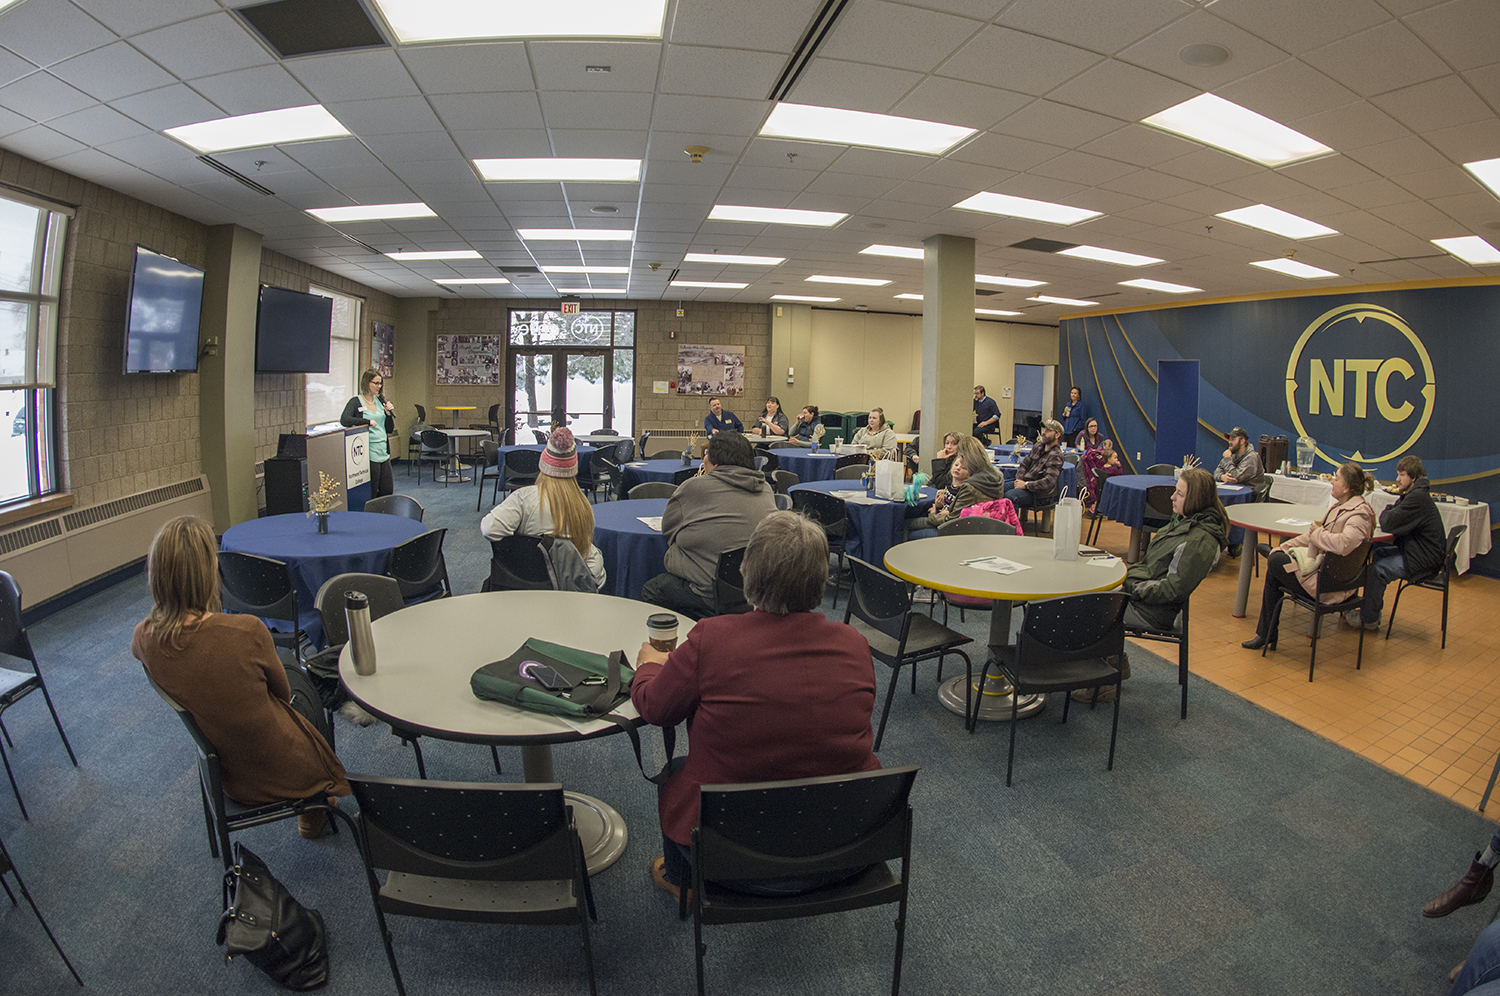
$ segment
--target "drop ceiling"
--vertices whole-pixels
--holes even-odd
[[[0,11],[0,146],[210,225],[234,223],[261,233],[267,247],[394,295],[554,299],[557,286],[627,287],[630,299],[768,301],[773,294],[839,295],[839,306],[919,314],[921,304],[894,295],[921,292],[921,261],[859,254],[870,243],[912,246],[939,232],[975,238],[978,272],[1047,281],[1037,289],[1000,288],[975,304],[1021,312],[1025,321],[1053,322],[1072,308],[1026,301],[1035,292],[1120,306],[1319,286],[1500,274],[1500,267],[1469,267],[1429,241],[1472,234],[1500,240],[1500,203],[1460,165],[1500,155],[1500,7],[1491,0],[1220,0],[1202,4],[1176,0],[850,0],[784,99],[794,102],[930,119],[979,129],[942,157],[758,138],[775,87],[823,0],[671,0],[661,41],[543,40],[401,45],[282,59],[219,0],[24,0]],[[1209,91],[1305,133],[1336,151],[1323,158],[1273,169],[1138,124],[1142,118]],[[353,137],[217,154],[214,158],[273,193],[259,194],[206,164],[160,130],[209,119],[313,103],[323,103]],[[469,160],[490,157],[641,158],[641,183],[484,184]],[[953,210],[952,205],[983,190],[1069,204],[1103,214],[1065,227]],[[1336,235],[1296,242],[1213,217],[1262,202],[1336,229]],[[833,229],[706,221],[714,203],[847,212]],[[305,213],[309,208],[424,200],[438,218],[328,226]],[[1030,238],[1092,245],[1164,260],[1133,269],[1013,247]],[[516,275],[511,285],[440,288],[434,278],[499,276],[498,267],[629,266],[629,275]],[[523,242],[516,228],[634,228],[635,243]],[[1336,280],[1305,282],[1247,265],[1295,251],[1295,259],[1339,274]],[[786,257],[775,267],[683,263],[684,254],[716,252]],[[394,262],[380,253],[475,249],[482,260]],[[1167,295],[1118,285],[1140,277],[1203,288],[1200,295]],[[814,273],[890,279],[882,288],[805,283]],[[1220,65],[1189,65],[1181,50],[1210,44],[1228,51]],[[746,282],[744,290],[672,288],[672,273],[685,280]],[[690,144],[710,149],[698,165],[682,151]]]

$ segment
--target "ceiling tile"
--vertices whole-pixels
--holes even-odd
[[[45,67],[117,40],[113,33],[67,0],[30,0],[23,4],[7,8],[0,17],[5,48],[38,65]]]
[[[773,86],[785,63],[785,55],[730,49],[675,45],[667,47],[666,58],[660,81],[660,92],[701,96],[752,99],[764,99]]]
[[[1238,177],[1249,176],[1265,168],[1214,149],[1202,148],[1195,152],[1161,164],[1155,168],[1160,171],[1190,179],[1206,184],[1214,184]]]
[[[161,65],[182,79],[190,79],[274,62],[273,57],[240,23],[227,13],[218,13],[182,22],[132,37],[132,44]]]
[[[1440,210],[1460,224],[1472,230],[1491,229],[1500,221],[1500,202],[1487,192],[1471,192],[1449,197],[1433,198],[1430,202],[1431,206]]]
[[[655,101],[654,120],[662,121],[675,132],[694,132],[749,136],[757,132],[771,109],[770,102],[668,95],[663,95]]]
[[[646,130],[651,124],[653,100],[651,94],[543,91],[540,95],[543,113],[550,128],[563,127]]]
[[[137,120],[147,127],[157,130],[226,117],[226,113],[184,84],[180,83],[111,101],[111,106]]]
[[[53,119],[48,122],[50,127],[79,141],[95,146],[118,140],[150,133],[137,122],[103,105],[97,105]]]
[[[1234,82],[1217,90],[1218,95],[1280,122],[1303,117],[1348,104],[1359,99],[1356,94],[1300,60],[1289,60]]]
[[[1120,129],[1080,146],[1081,151],[1147,168],[1189,153],[1198,148],[1197,144],[1148,126],[1134,124]]]
[[[1137,121],[1196,96],[1197,92],[1194,88],[1161,75],[1121,62],[1112,60],[1099,64],[1048,94],[1049,100],[1109,115],[1127,121]]]
[[[97,103],[92,97],[45,72],[37,72],[0,88],[0,106],[36,121],[43,121],[87,107]]]
[[[549,157],[553,154],[547,131],[538,129],[498,131],[490,130],[466,131],[452,131],[452,138],[464,157],[471,159],[480,158],[515,157],[519,158],[536,157]]]
[[[920,74],[903,70],[883,68],[859,63],[837,61],[819,57],[812,61],[789,94],[787,99],[793,102],[877,113],[883,113],[913,91],[922,78]]]
[[[1264,170],[1244,177],[1240,177],[1222,182],[1217,185],[1220,189],[1246,197],[1247,204],[1262,203],[1277,205],[1283,200],[1306,193],[1309,187],[1293,178],[1278,171]]]
[[[175,83],[174,77],[124,42],[117,42],[57,64],[51,70],[53,74],[100,100],[108,100]]]
[[[73,0],[74,3],[119,34],[127,37],[177,22],[220,11],[222,6],[214,0]]]
[[[1018,0],[1007,8],[999,19],[999,24],[1063,41],[1100,53],[1112,53],[1177,19],[1186,12],[1178,0],[1115,0],[1102,4],[1087,0]]]
[[[821,55],[834,59],[868,63],[926,73],[931,71],[984,26],[982,22],[881,0],[853,0],[852,5],[844,10],[830,35],[818,49]]]
[[[288,69],[321,103],[328,104],[346,101],[418,95],[419,91],[411,75],[394,52],[389,50],[374,50],[343,53],[298,59],[288,65]]]
[[[1045,93],[1100,61],[1099,56],[1086,50],[1008,28],[988,26],[936,70],[938,75],[1038,95]]]
[[[942,77],[928,77],[898,103],[889,109],[889,113],[907,117],[959,125],[985,130],[1031,101],[1031,97],[1009,91]]]
[[[551,129],[551,134],[555,155],[560,157],[603,158],[643,158],[650,138],[647,131],[631,131],[611,129]]]
[[[918,182],[936,184],[954,188],[967,189],[975,192],[992,188],[1013,176],[1012,171],[1000,169],[985,165],[974,164],[951,160],[939,160],[917,173],[914,178]],[[839,180],[848,179],[844,177],[835,177]]]
[[[0,138],[26,129],[33,126],[34,122],[30,119],[0,107]]]
[[[660,42],[623,42],[532,41],[527,43],[537,87],[544,90],[593,90],[611,92],[629,91],[649,93],[655,91],[663,46]],[[609,66],[609,73],[588,73],[588,66]],[[509,89],[526,89],[531,84],[523,84]]]
[[[1016,171],[1024,171],[1065,153],[1067,150],[1061,147],[1010,136],[991,133],[979,136],[949,154],[949,158],[988,165]]]
[[[519,42],[491,43],[405,47],[399,50],[399,57],[424,92],[430,94],[448,93],[517,91],[531,89],[536,85],[524,43]]]
[[[1070,106],[1039,100],[1005,119],[993,130],[999,133],[1069,147],[1075,147],[1117,130],[1120,124],[1118,120]]]
[[[1500,62],[1477,69],[1468,71],[1463,74],[1465,78],[1478,94],[1493,106],[1500,106]],[[0,73],[0,80],[5,77]]]
[[[1463,194],[1478,189],[1477,181],[1461,167],[1451,164],[1432,169],[1408,173],[1392,178],[1391,182],[1418,198],[1430,199],[1437,197]]]
[[[1453,221],[1439,208],[1421,201],[1408,202],[1374,208],[1370,213],[1410,232],[1420,238],[1443,237],[1444,232],[1452,232]]]
[[[1320,190],[1376,179],[1376,174],[1353,160],[1343,156],[1333,155],[1306,162],[1296,163],[1280,168],[1280,173]]]
[[[361,138],[375,137],[380,135],[417,133],[440,130],[443,125],[423,97],[397,97],[354,101],[328,105],[328,110],[350,131]],[[541,122],[537,121],[530,126],[539,127]]]
[[[1500,151],[1500,121],[1492,119],[1428,132],[1423,136],[1431,145],[1458,163],[1468,162],[1495,157]]]
[[[1205,90],[1213,89],[1284,61],[1288,57],[1284,51],[1241,29],[1216,17],[1208,10],[1197,10],[1120,52],[1120,59]],[[1179,56],[1181,49],[1190,44],[1217,44],[1231,52],[1231,58],[1220,66],[1202,67],[1186,64]]]
[[[303,86],[280,65],[268,65],[198,78],[191,82],[192,88],[222,108],[230,115],[236,115],[289,107],[304,106],[316,102]]]
[[[929,166],[932,161],[927,157],[872,149],[850,148],[839,156],[829,168],[833,172],[844,175],[857,174],[899,179],[909,179]]]
[[[427,98],[436,114],[432,127],[462,131],[492,129],[540,129],[545,127],[536,93],[532,91],[523,92],[458,94],[438,95]],[[421,98],[405,98],[421,103],[426,104]],[[428,130],[414,127],[409,131]]]
[[[126,162],[139,166],[149,166],[155,163],[197,158],[195,153],[170,139],[154,133],[147,133],[114,142],[102,143],[97,146],[100,150]]]
[[[1366,209],[1398,203],[1411,199],[1411,193],[1389,180],[1383,178],[1363,183],[1331,189],[1330,194],[1356,207]]]
[[[1357,148],[1410,136],[1410,131],[1375,106],[1365,101],[1358,101],[1332,110],[1293,119],[1284,123],[1334,149]]]
[[[5,136],[4,141],[5,148],[41,162],[84,150],[86,146],[45,126],[35,125]],[[3,100],[3,91],[0,91],[0,100]]]
[[[1127,209],[1117,213],[1116,217],[1129,219],[1157,226],[1162,226],[1199,221],[1203,217],[1199,212],[1161,203],[1150,203]]]
[[[1405,18],[1404,23],[1421,38],[1441,57],[1456,69],[1463,70],[1480,67],[1493,62],[1500,40],[1495,7],[1491,0],[1451,0]]]
[[[1417,36],[1398,22],[1390,22],[1303,54],[1303,59],[1363,96],[1370,96],[1443,76],[1450,70]]]
[[[1372,0],[1322,0],[1314,5],[1298,0],[1216,0],[1211,10],[1215,16],[1231,22],[1293,54],[1331,43],[1348,35],[1391,20],[1391,14]]]
[[[1420,138],[1410,136],[1405,138],[1352,150],[1346,153],[1348,157],[1385,177],[1393,177],[1411,173],[1443,168],[1455,168],[1448,160]]]
[[[1419,133],[1494,118],[1494,113],[1475,93],[1464,79],[1455,75],[1450,75],[1374,97],[1370,100],[1406,126]]]
[[[1194,182],[1178,177],[1143,169],[1100,184],[1104,188],[1118,191],[1151,200],[1160,200],[1181,194],[1197,187]]]
[[[757,0],[754,4],[724,3],[689,3],[678,5],[670,22],[670,41],[674,43],[741,47],[789,54],[797,44],[807,25],[812,12],[805,0]]]
[[[1032,173],[1094,186],[1105,185],[1109,181],[1137,171],[1134,166],[1116,161],[1075,151],[1069,155],[1056,158],[1032,168]]]

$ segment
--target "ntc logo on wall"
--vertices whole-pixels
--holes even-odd
[[[1307,325],[1292,348],[1287,362],[1285,390],[1287,410],[1296,433],[1319,440],[1318,453],[1332,464],[1352,460],[1371,465],[1395,459],[1416,445],[1431,424],[1436,404],[1437,381],[1428,349],[1409,323],[1394,310],[1367,302],[1332,307]],[[1339,448],[1340,440],[1363,439],[1363,445],[1348,449]]]

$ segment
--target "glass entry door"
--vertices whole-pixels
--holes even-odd
[[[605,389],[615,380],[612,350],[568,351],[553,349],[529,349],[512,347],[508,406],[514,414],[517,444],[533,442],[537,431],[547,434],[553,426],[567,426],[577,435],[585,435],[613,427],[613,392]]]

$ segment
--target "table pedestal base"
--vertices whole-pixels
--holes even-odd
[[[625,822],[618,812],[606,803],[593,797],[574,792],[565,792],[565,796],[572,808],[588,871],[592,875],[609,867],[620,858],[628,842],[628,834]],[[522,746],[523,767],[525,780],[530,783],[556,781],[550,746]]]
[[[978,719],[985,721],[996,722],[1009,721],[1011,717],[1011,693],[1009,683],[1002,677],[986,675],[982,689],[977,690],[981,697]],[[940,684],[939,697],[940,703],[952,712],[963,715],[965,707],[965,676],[959,676]],[[1025,695],[1020,698],[1017,711],[1017,718],[1027,718],[1045,709],[1045,695]]]

